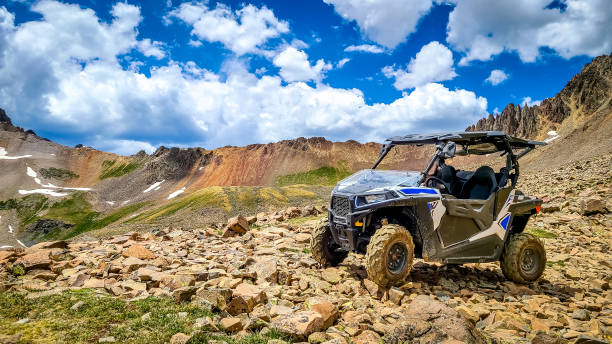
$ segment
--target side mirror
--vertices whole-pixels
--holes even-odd
[[[443,158],[447,159],[448,158],[453,158],[455,155],[456,149],[456,145],[454,142],[450,141],[445,144],[445,145],[442,149],[440,156]]]

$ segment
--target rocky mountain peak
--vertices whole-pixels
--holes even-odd
[[[1,107],[0,109],[0,122],[8,123],[12,125],[11,119],[9,117],[6,113]]]
[[[543,100],[540,105],[530,106],[524,106],[508,104],[500,114],[491,114],[465,130],[471,131],[486,130],[495,130],[504,131],[511,135],[528,138],[536,138],[540,133],[549,129],[554,129],[573,113],[584,115],[582,121],[588,121],[592,115],[603,113],[609,113],[612,108],[611,104],[612,96],[612,54],[597,57],[590,63],[586,64],[579,73],[572,78],[558,94],[553,97]]]

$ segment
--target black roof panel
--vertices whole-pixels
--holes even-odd
[[[475,131],[473,132],[451,132],[427,134],[414,134],[403,136],[397,136],[387,139],[387,144],[396,145],[419,144],[434,144],[441,141],[452,141],[461,145],[467,144],[467,145],[483,143],[502,143],[504,138],[506,138],[513,148],[529,147],[533,148],[537,145],[546,145],[546,143],[537,141],[523,139],[506,135],[506,133],[499,131]]]

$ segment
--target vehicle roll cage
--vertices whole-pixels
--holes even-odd
[[[521,139],[507,135],[503,132],[495,131],[480,131],[478,132],[452,132],[436,134],[429,134],[425,135],[417,134],[389,138],[381,147],[380,154],[372,169],[376,169],[392,148],[398,145],[416,145],[421,146],[425,144],[436,144],[436,150],[434,155],[423,172],[419,184],[423,182],[436,162],[440,160],[444,161],[443,150],[449,142],[453,142],[457,145],[462,147],[466,155],[475,154],[480,155],[501,152],[507,155],[506,162],[506,168],[508,173],[514,169],[514,174],[509,176],[513,187],[515,186],[519,175],[519,164],[518,160],[539,145],[546,145],[545,142]],[[471,146],[484,143],[494,145],[496,149],[483,152],[478,151],[470,153],[469,146]],[[517,154],[514,153],[514,149],[520,149],[524,149]]]

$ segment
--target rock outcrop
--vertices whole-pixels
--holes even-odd
[[[545,99],[537,106],[522,106],[509,103],[499,115],[490,114],[465,130],[471,131],[488,130],[504,131],[511,135],[526,138],[535,138],[542,137],[545,132],[551,129],[555,129],[573,114],[582,115],[581,121],[588,122],[591,116],[606,115],[612,110],[612,54],[597,57],[590,63],[585,65],[579,74],[575,75],[558,94],[551,98]]]
[[[0,108],[0,123],[7,123],[12,125],[12,121],[11,120],[3,109]]]

